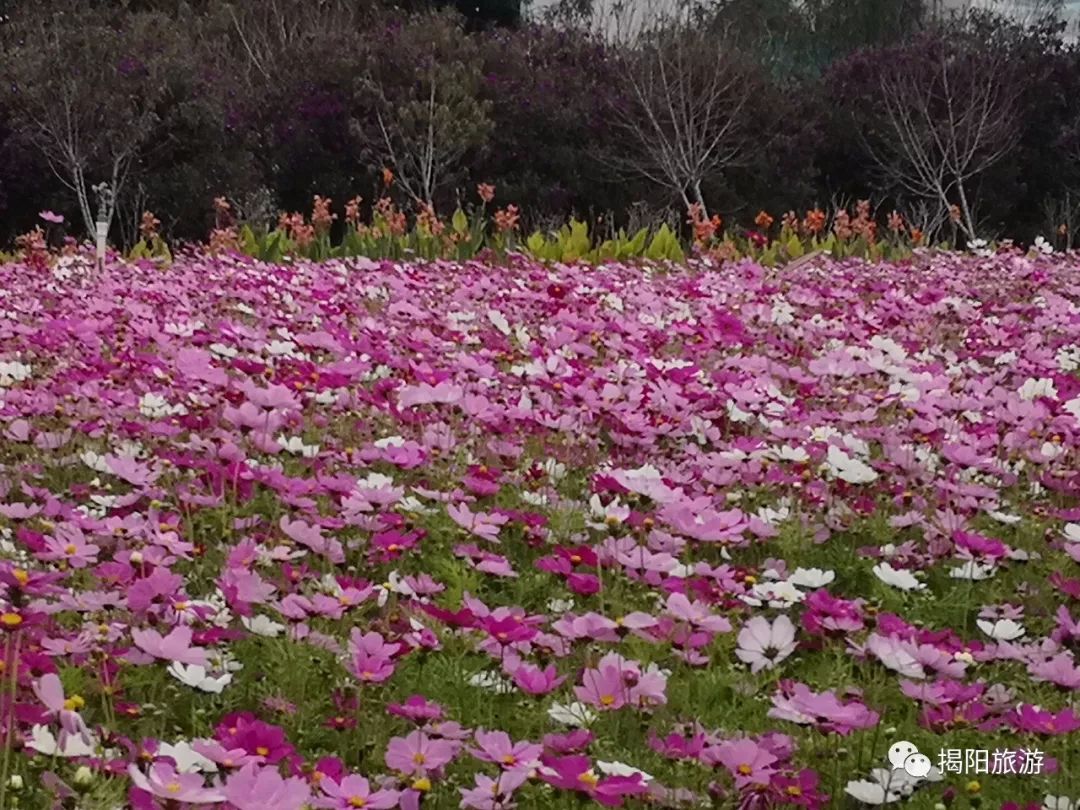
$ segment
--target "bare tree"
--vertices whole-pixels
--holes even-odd
[[[95,216],[91,203],[94,185],[105,182],[112,193],[103,211],[106,223],[112,223],[136,162],[146,154],[150,132],[157,119],[157,106],[165,92],[159,65],[134,54],[131,43],[163,40],[155,27],[168,24],[167,19],[155,14],[134,15],[127,31],[108,25],[93,8],[74,6],[69,10],[42,17],[25,17],[4,33],[4,65],[13,103],[28,123],[29,134],[58,179],[74,196],[88,234],[95,233]]]
[[[373,110],[377,132],[367,133],[368,121],[355,120],[352,127],[361,137],[368,135],[380,144],[379,155],[393,167],[398,185],[418,203],[434,206],[436,193],[450,181],[467,154],[483,145],[491,128],[488,103],[479,98],[482,78],[480,57],[473,41],[462,38],[457,22],[445,14],[431,14],[393,32],[398,41],[392,51],[400,62],[373,61],[359,83],[359,93],[366,98],[360,109]]]
[[[345,46],[342,40],[365,28],[370,22],[372,4],[354,0],[262,0],[258,2],[235,1],[221,4],[215,11],[219,16],[222,36],[220,42],[226,47],[235,47],[242,56],[241,63],[247,81],[273,82],[285,71],[294,67],[299,54],[315,43],[327,48]]]
[[[754,88],[746,62],[724,35],[711,32],[696,19],[692,7],[664,10],[642,20],[629,17],[605,27],[617,41],[614,50],[624,91],[612,110],[612,121],[624,137],[628,148],[624,155],[609,159],[616,167],[639,175],[675,195],[687,206],[696,202],[708,213],[702,185],[742,159],[749,142],[745,111]]]
[[[1009,67],[1008,54],[1002,50],[936,36],[926,42],[926,47],[906,50],[903,58],[896,58],[880,77],[880,107],[885,131],[867,143],[870,154],[892,182],[912,197],[932,202],[944,213],[956,204],[960,215],[959,227],[969,239],[977,235],[977,222],[972,194],[972,181],[1012,152],[1019,138],[1018,100],[1021,87]]]
[[[436,192],[468,151],[482,141],[487,125],[482,106],[472,93],[464,92],[459,77],[448,77],[433,64],[421,83],[427,88],[426,98],[414,98],[404,103],[391,103],[383,88],[379,88],[379,106],[376,116],[386,157],[393,167],[401,187],[417,202],[433,206]]]

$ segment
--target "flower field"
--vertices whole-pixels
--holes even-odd
[[[939,254],[894,264],[810,259],[785,268],[560,264],[337,261],[275,265],[234,257],[181,256],[168,267],[64,255],[51,267],[0,264],[0,722],[0,808],[346,808],[795,807],[1072,807],[1080,800],[1080,665],[1080,263],[1062,256]]]

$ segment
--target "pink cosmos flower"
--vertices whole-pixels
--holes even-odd
[[[44,210],[39,213],[39,218],[46,222],[53,224],[61,224],[65,221],[63,215],[55,213],[50,210]]]
[[[554,665],[550,664],[542,670],[538,667],[530,664],[520,664],[509,673],[513,681],[522,691],[532,695],[542,695],[550,692],[557,688],[566,680],[565,676],[559,677]]]
[[[239,810],[300,810],[311,799],[311,789],[307,782],[297,777],[283,778],[276,768],[260,766],[250,763],[226,779],[223,798]]]
[[[599,779],[591,767],[589,757],[571,755],[560,757],[549,756],[544,758],[540,774],[541,778],[552,786],[585,794],[604,806],[621,806],[625,797],[644,794],[648,789],[639,774],[627,777],[614,776]]]
[[[128,773],[135,787],[159,798],[179,803],[198,804],[211,804],[224,801],[227,797],[219,788],[205,788],[203,776],[197,773],[178,773],[174,766],[166,762],[159,761],[150,766],[149,774],[145,774],[134,764],[129,765]]]
[[[458,744],[447,740],[431,738],[419,729],[403,737],[395,737],[390,740],[385,756],[386,767],[408,776],[413,775],[422,776],[431,771],[437,771],[457,756]]]
[[[710,750],[710,760],[724,765],[731,773],[735,780],[736,787],[740,788],[750,785],[765,785],[769,783],[774,772],[771,766],[777,762],[777,758],[757,743],[749,739],[726,741]]]
[[[372,683],[382,683],[391,677],[395,668],[392,657],[402,646],[396,643],[387,643],[380,633],[373,631],[364,635],[355,627],[350,637],[349,648],[352,655],[349,669],[360,681]]]
[[[498,514],[473,513],[465,503],[457,505],[447,504],[447,513],[455,523],[464,529],[481,538],[495,543],[499,542],[498,534],[501,526],[505,525],[510,520],[506,515]]]
[[[1022,704],[1008,715],[1007,719],[1018,731],[1052,736],[1070,733],[1080,728],[1080,719],[1071,708],[1066,708],[1056,713],[1038,708],[1029,704]]]
[[[582,675],[582,685],[574,688],[575,694],[579,700],[601,710],[618,710],[627,704],[629,689],[628,684],[624,681],[622,672],[618,667],[608,666],[602,669],[587,668]]]
[[[206,651],[192,646],[193,630],[186,626],[180,626],[175,628],[165,636],[154,630],[133,628],[131,632],[133,641],[138,648],[156,658],[188,664],[206,666],[208,662]]]
[[[413,695],[402,704],[391,704],[386,708],[389,714],[407,718],[415,722],[421,722],[440,719],[444,713],[442,708],[439,704],[428,701],[423,695]]]
[[[45,550],[37,555],[41,560],[58,561],[64,561],[73,568],[78,569],[86,568],[96,562],[100,549],[95,545],[86,541],[82,531],[75,526],[67,524],[56,527],[55,536],[45,538]]]
[[[489,731],[477,730],[474,736],[477,746],[469,751],[476,759],[494,763],[505,769],[520,769],[531,770],[539,765],[539,758],[543,749],[541,745],[527,742],[514,743],[505,731]]]
[[[773,707],[767,714],[771,718],[788,720],[799,724],[810,725],[845,736],[855,729],[869,728],[877,724],[880,715],[855,700],[843,704],[832,690],[814,694],[805,684],[797,683],[791,686],[787,695],[782,687],[773,697]]]
[[[794,625],[786,615],[780,615],[771,623],[762,616],[755,616],[746,623],[738,636],[738,647],[734,652],[741,661],[750,664],[753,673],[774,667],[793,653],[797,645],[795,638],[796,630]]]
[[[681,593],[673,593],[667,598],[666,609],[674,617],[687,622],[694,626],[712,633],[723,633],[732,630],[731,623],[725,618],[712,613],[706,604],[700,601],[690,601],[686,595]]]
[[[196,739],[191,742],[192,750],[222,767],[228,769],[238,769],[250,764],[261,764],[265,761],[265,757],[255,754],[250,754],[242,747],[228,748],[213,740]]]
[[[513,793],[530,778],[527,770],[510,770],[501,772],[495,779],[480,773],[475,774],[475,786],[471,788],[458,788],[463,797],[459,807],[471,810],[510,810],[518,805],[512,800]]]
[[[62,748],[69,736],[79,736],[85,745],[91,744],[91,735],[83,719],[65,699],[63,687],[59,677],[53,673],[48,673],[32,685],[34,693],[46,707],[51,715],[59,719],[61,726],[59,742]]]
[[[1035,680],[1047,681],[1070,691],[1080,689],[1080,669],[1076,665],[1071,655],[1067,653],[1062,653],[1047,660],[1028,665],[1028,671]]]
[[[319,789],[326,795],[313,799],[314,806],[331,810],[353,810],[360,807],[366,810],[387,810],[397,806],[400,796],[399,791],[388,789],[379,789],[372,791],[369,782],[365,777],[357,775],[348,775],[338,780],[325,777],[319,781]]]

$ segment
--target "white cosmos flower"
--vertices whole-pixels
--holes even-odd
[[[835,577],[835,572],[816,568],[808,569],[799,567],[786,579],[791,584],[799,587],[815,589],[823,587],[834,581]]]
[[[598,494],[593,494],[589,500],[590,513],[593,519],[587,523],[591,528],[604,529],[622,524],[630,515],[630,508],[622,504],[617,496],[608,504],[603,504]]]
[[[553,720],[561,724],[576,727],[588,726],[596,720],[596,716],[586,704],[579,702],[574,702],[567,704],[563,704],[556,702],[548,710],[548,716]]]
[[[1080,523],[1068,523],[1064,526],[1063,533],[1064,539],[1069,542],[1080,543]]]
[[[762,582],[754,585],[749,594],[741,595],[740,599],[749,605],[757,607],[767,602],[768,606],[774,608],[786,608],[801,602],[805,599],[805,594],[787,580],[777,582]]]
[[[310,445],[304,444],[301,438],[296,436],[287,438],[284,436],[277,436],[277,444],[285,451],[294,455],[298,455],[304,458],[315,458],[318,454],[321,447],[317,444]]]
[[[995,566],[991,565],[982,565],[973,561],[967,561],[962,566],[950,569],[950,577],[957,579],[963,579],[975,581],[984,580],[993,577],[996,572]]]
[[[416,593],[402,577],[400,573],[396,571],[391,571],[388,576],[387,581],[376,587],[377,597],[377,603],[379,607],[383,607],[387,602],[391,593],[395,593],[409,597],[415,597]]]
[[[845,787],[845,793],[864,805],[879,806],[900,801],[904,797],[901,793],[888,789],[882,784],[875,781],[865,780],[854,780],[848,782]]]
[[[30,377],[32,373],[32,366],[16,361],[0,361],[0,387],[9,387],[18,382],[24,381]]]
[[[403,447],[407,441],[399,435],[393,435],[391,436],[383,437],[373,442],[373,446],[378,449],[385,449],[389,447]]]
[[[562,599],[554,598],[549,600],[546,606],[548,611],[555,614],[561,614],[571,611],[574,607],[575,603],[573,599]]]
[[[775,451],[777,456],[780,460],[801,463],[808,461],[810,457],[807,451],[801,447],[793,447],[789,445],[783,445]]]
[[[232,673],[226,673],[217,677],[209,676],[205,667],[198,665],[185,665],[179,662],[172,662],[167,669],[170,675],[186,685],[204,692],[220,694],[233,678]]]
[[[511,329],[507,319],[502,313],[497,310],[489,310],[485,313],[490,323],[504,335],[511,335]]]
[[[1077,810],[1078,804],[1066,796],[1060,796],[1046,795],[1043,801],[1042,810]]]
[[[1028,378],[1017,392],[1022,400],[1029,401],[1042,397],[1056,399],[1058,395],[1053,379],[1047,378]]]
[[[171,757],[175,762],[177,771],[185,773],[199,771],[210,773],[215,773],[218,769],[216,763],[195,751],[187,741],[180,741],[175,744],[171,744],[163,742],[158,745],[157,755]]]
[[[498,694],[508,694],[514,691],[514,684],[496,672],[490,671],[480,671],[471,676],[468,680],[468,685]]]
[[[859,460],[848,455],[845,451],[834,445],[829,445],[826,467],[834,476],[848,483],[857,484],[873,482],[879,475],[870,466]]]
[[[93,756],[97,745],[96,739],[91,735],[90,745],[83,740],[81,735],[68,735],[63,746],[59,746],[56,738],[46,726],[36,725],[32,728],[30,740],[26,741],[26,747],[48,756],[70,757]]]
[[[616,776],[631,777],[635,775],[640,775],[642,782],[648,783],[654,780],[653,776],[639,769],[624,763],[616,761],[612,762],[597,760],[595,763],[597,769],[602,773],[609,776]]]
[[[886,584],[904,591],[921,590],[927,586],[918,580],[911,572],[903,569],[895,569],[887,562],[883,562],[874,566],[872,570],[875,575],[880,580]]]
[[[988,516],[1000,523],[1008,525],[1013,525],[1022,521],[1023,517],[1009,514],[995,510],[988,512]]]
[[[244,627],[251,632],[257,635],[272,638],[276,638],[286,629],[286,625],[275,622],[268,617],[262,614],[251,617],[241,617],[241,621]]]
[[[1024,635],[1026,631],[1022,625],[1012,620],[1005,619],[995,621],[981,620],[977,620],[976,624],[981,631],[992,638],[998,640],[1011,641]]]

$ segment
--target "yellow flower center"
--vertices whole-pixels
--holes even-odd
[[[0,623],[7,627],[12,628],[20,626],[23,622],[23,617],[17,613],[10,612],[6,612],[0,615]]]
[[[360,808],[364,807],[367,803],[366,799],[360,796],[352,796],[348,798],[348,806],[355,808]]]
[[[802,789],[797,786],[793,785],[786,788],[786,792],[789,796],[796,797],[801,797],[803,793]]]
[[[412,786],[411,784],[412,789],[422,792],[426,792],[431,790],[431,783],[429,779],[424,776],[413,781]]]
[[[269,755],[270,751],[267,747],[263,746],[258,746],[256,749],[256,753],[261,756],[265,757]]]
[[[71,711],[77,711],[85,706],[85,701],[80,695],[73,695],[65,700],[63,705],[66,710]]]
[[[412,759],[415,764],[420,765],[424,764],[426,761],[426,756],[422,753],[418,752],[413,755]]]
[[[165,787],[166,791],[171,794],[178,794],[182,788],[180,783],[175,781],[168,783]]]
[[[78,550],[77,546],[69,543],[64,548],[64,550],[67,555],[71,555],[75,554]]]
[[[605,706],[609,706],[613,705],[615,701],[615,697],[609,694],[605,694],[600,697],[600,703]]]
[[[597,776],[590,770],[579,775],[578,780],[591,788],[596,786],[599,780]]]
[[[17,568],[12,571],[13,576],[19,584],[24,586],[28,583],[29,575],[27,571],[23,569]]]
[[[509,754],[502,757],[502,763],[508,765],[512,765],[516,763],[516,758],[513,754]]]
[[[743,775],[750,775],[753,771],[752,766],[746,763],[741,763],[737,768],[738,772]]]

